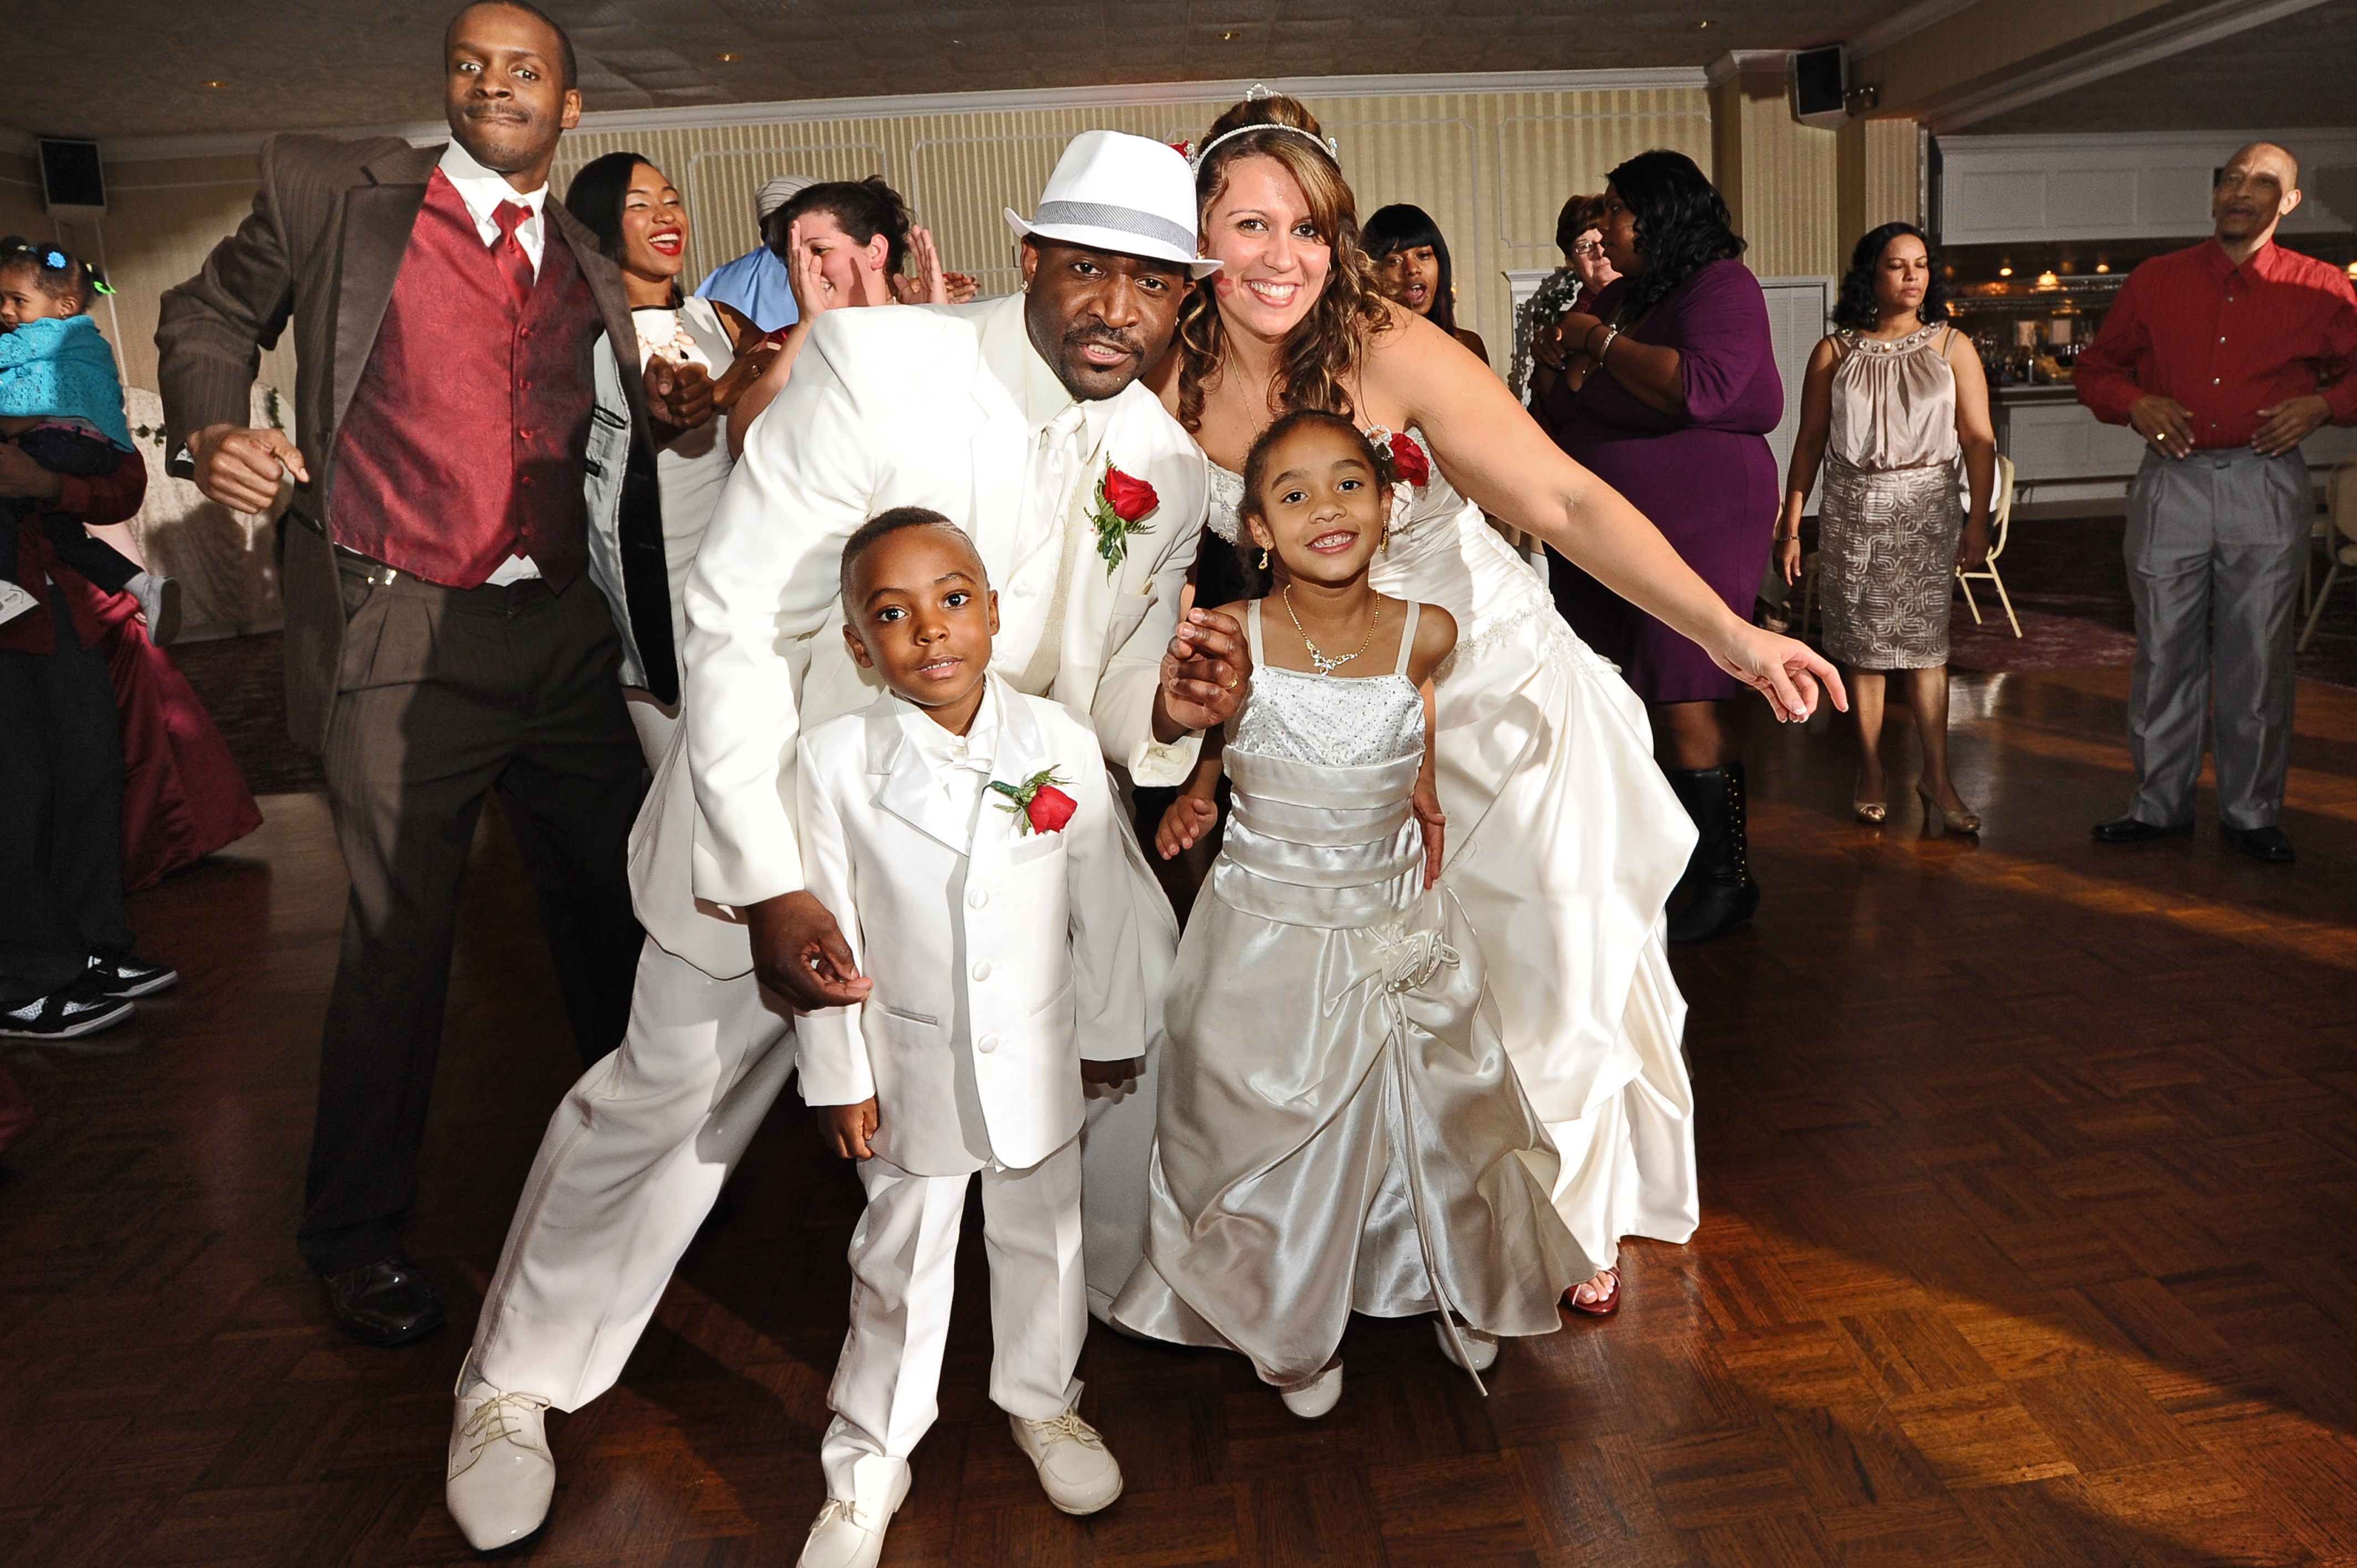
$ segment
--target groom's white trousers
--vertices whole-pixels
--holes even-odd
[[[718,981],[649,940],[642,947],[626,1040],[577,1080],[550,1122],[513,1219],[474,1338],[472,1370],[498,1389],[541,1393],[559,1410],[572,1411],[614,1385],[679,1260],[790,1074],[794,1061],[788,1015],[749,975]]]
[[[653,1312],[674,1268],[792,1069],[794,1056],[787,1014],[749,975],[718,981],[649,940],[642,949],[625,1043],[579,1079],[550,1120],[479,1319],[471,1369],[496,1388],[538,1393],[568,1412],[612,1387]],[[1092,1308],[1116,1293],[1138,1258],[1145,1215],[1145,1165],[1155,1123],[1150,1066],[1145,1083],[1112,1099],[1092,1098],[1082,1160],[1088,1201],[1087,1277]]]

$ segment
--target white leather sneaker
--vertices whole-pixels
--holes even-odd
[[[1305,1419],[1317,1419],[1329,1412],[1339,1402],[1342,1389],[1342,1366],[1339,1359],[1316,1378],[1294,1388],[1280,1391],[1282,1402],[1290,1412]]]
[[[1465,1355],[1460,1357],[1444,1324],[1437,1316],[1434,1321],[1436,1336],[1445,1357],[1452,1362],[1477,1374],[1488,1370],[1496,1361],[1499,1351],[1499,1337],[1461,1325],[1458,1329],[1458,1338],[1462,1341]]]
[[[1010,1415],[1010,1425],[1017,1444],[1037,1467],[1045,1492],[1055,1507],[1071,1515],[1091,1515],[1119,1498],[1125,1484],[1118,1464],[1105,1448],[1099,1434],[1072,1410],[1049,1420],[1035,1421]]]
[[[874,1568],[879,1563],[886,1530],[909,1487],[909,1473],[903,1465],[891,1487],[883,1497],[866,1500],[830,1498],[818,1513],[797,1562],[797,1568]]]
[[[479,1380],[468,1390],[469,1364],[463,1366],[456,1399],[446,1487],[446,1505],[471,1547],[486,1552],[514,1544],[539,1530],[548,1515],[554,1491],[554,1466],[545,1437],[544,1414],[551,1402],[544,1395],[501,1390]]]

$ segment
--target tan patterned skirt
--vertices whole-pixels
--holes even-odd
[[[1952,463],[1882,471],[1860,470],[1828,456],[1820,510],[1818,598],[1823,613],[1824,651],[1838,663],[1867,671],[1930,668],[1947,662],[1954,567],[1963,519]]]

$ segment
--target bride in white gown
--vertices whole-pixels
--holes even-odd
[[[1655,765],[1643,704],[1555,613],[1544,580],[1485,522],[1483,508],[1540,535],[1613,588],[1710,650],[1723,668],[1763,692],[1781,720],[1806,718],[1823,680],[1840,701],[1837,676],[1813,652],[1738,620],[1628,503],[1558,451],[1488,370],[1459,345],[1376,294],[1340,168],[1305,108],[1277,96],[1240,102],[1212,126],[1197,169],[1205,254],[1224,263],[1188,307],[1161,392],[1213,461],[1212,526],[1232,536],[1242,483],[1232,472],[1258,433],[1288,406],[1330,406],[1393,445],[1403,475],[1417,481],[1372,576],[1380,592],[1447,607],[1462,630],[1458,650],[1438,673],[1437,782],[1448,850],[1441,878],[1467,910],[1481,946],[1516,1071],[1563,1156],[1555,1205],[1590,1258],[1611,1261],[1627,1234],[1685,1241],[1698,1219],[1691,1088],[1679,1047],[1685,1007],[1666,964],[1661,909],[1687,859],[1695,830]],[[1570,1293],[1571,1305],[1601,1314],[1619,1305],[1618,1269],[1608,1268]]]

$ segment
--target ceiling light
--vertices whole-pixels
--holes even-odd
[[[726,51],[718,54],[714,58],[721,63],[736,63],[743,58],[740,53],[736,51]]]
[[[1998,276],[2003,277],[2010,277],[2012,274],[2011,266],[2001,266],[1998,270]]]
[[[1709,19],[1698,20],[1695,25],[1697,30],[1707,29],[1713,26],[1713,22]]]
[[[2107,274],[2110,270],[2107,263],[2098,263],[2094,270],[2098,274]]]
[[[1240,35],[1234,30],[1223,30],[1220,35],[1221,41],[1235,41]]]
[[[226,89],[230,84],[227,81],[219,79],[208,79],[199,83],[201,87],[211,90]]]

